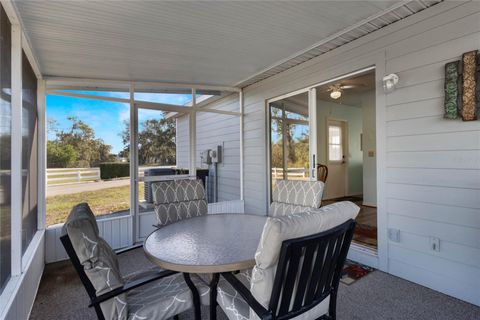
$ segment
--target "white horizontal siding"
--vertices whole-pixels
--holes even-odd
[[[177,168],[189,168],[189,116],[184,116],[176,119],[176,164]]]
[[[197,112],[196,151],[196,159],[197,167],[208,168],[200,162],[200,152],[209,149],[213,149],[219,145],[223,147],[223,151],[222,162],[218,164],[218,201],[240,200],[240,118],[237,116],[226,115],[207,112]],[[188,116],[182,116],[177,119],[177,164],[185,164],[188,168],[188,147],[189,143],[188,130]],[[238,94],[232,94],[223,98],[204,106],[210,109],[239,112],[239,103]],[[187,134],[179,132],[186,129]]]
[[[386,48],[386,71],[398,73],[402,80],[401,85],[386,97],[387,111],[386,127],[388,146],[386,170],[388,227],[401,230],[401,239],[399,243],[390,242],[388,247],[389,271],[476,304],[480,306],[480,296],[478,292],[480,269],[480,122],[451,121],[443,119],[444,63],[460,58],[463,52],[480,48],[480,3],[474,2],[455,10],[465,12],[463,8],[469,7],[469,13],[425,30],[419,30],[418,34]],[[431,237],[440,238],[440,252],[432,251],[430,245]]]
[[[375,64],[377,68],[377,113],[379,146],[378,150],[379,190],[379,253],[381,261],[380,267],[386,271],[476,304],[480,306],[480,296],[468,279],[480,279],[480,253],[479,249],[480,235],[480,121],[473,122],[451,121],[443,119],[443,89],[444,63],[461,58],[461,53],[480,48],[480,2],[445,2],[394,24],[244,89],[245,107],[244,161],[245,211],[265,211],[267,204],[266,114],[265,101],[270,98],[290,92]],[[381,76],[396,72],[400,77],[399,85],[392,93],[384,94],[381,90]],[[401,229],[401,243],[389,243],[386,236],[387,227]],[[430,240],[432,236],[440,238],[441,248],[439,253],[430,250]]]

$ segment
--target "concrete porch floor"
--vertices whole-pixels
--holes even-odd
[[[348,286],[341,284],[339,290],[339,295],[337,305],[338,320],[384,320],[388,319],[409,320],[431,319],[440,320],[476,320],[480,319],[480,307],[475,306],[402,279],[390,275],[379,271],[375,271]],[[30,319],[97,319],[94,311],[88,307],[88,297],[78,277],[69,261],[46,265]],[[145,257],[142,248],[120,255],[120,265],[124,275],[152,265]],[[180,319],[193,319],[193,312],[187,312],[180,315]],[[224,320],[227,318],[218,307],[218,320]],[[208,319],[208,309],[203,309],[202,314],[202,319]]]

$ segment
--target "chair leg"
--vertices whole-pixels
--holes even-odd
[[[219,274],[215,272],[212,276],[212,280],[210,284],[210,320],[216,320],[216,316],[217,316],[216,312],[217,300],[216,302],[217,294],[217,286],[219,279]]]
[[[338,287],[336,287],[332,292],[330,295],[329,311],[328,313],[329,317],[326,319],[336,320],[336,309],[337,293]]]
[[[192,293],[192,296],[194,308],[195,320],[201,320],[200,298],[198,291],[196,287],[192,281],[189,274],[187,273],[183,273],[184,279],[187,285],[190,289]]]

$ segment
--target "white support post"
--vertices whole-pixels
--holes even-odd
[[[244,201],[244,100],[243,91],[242,89],[239,93],[239,97],[240,125],[240,137],[239,135],[240,143],[240,199]]]
[[[45,81],[41,79],[38,79],[37,92],[37,101],[38,123],[38,214],[37,226],[40,231],[46,228],[46,190],[47,186],[46,181],[46,169],[47,165],[46,156],[46,142],[48,138],[46,132],[46,108],[45,85]]]
[[[135,89],[133,84],[131,84],[129,89],[130,97],[129,101],[130,105],[130,120],[129,124],[130,128],[130,148],[129,152],[130,158],[130,184],[131,188],[130,193],[130,213],[132,217],[132,242],[137,242],[139,233],[138,226],[138,179],[138,147],[137,140],[138,128],[137,124],[138,112],[136,105],[135,106],[134,91]]]
[[[192,90],[192,111],[189,117],[189,154],[189,176],[196,176],[196,90],[194,87]]]
[[[11,264],[11,275],[16,276],[20,275],[22,271],[22,33],[19,24],[12,24],[11,35],[11,108],[12,117],[11,152],[11,245],[12,249]]]
[[[318,161],[317,144],[317,110],[316,89],[311,87],[308,94],[308,103],[309,125],[309,155],[310,161],[309,159],[310,167],[310,180],[314,181],[317,180],[316,164],[320,162]]]

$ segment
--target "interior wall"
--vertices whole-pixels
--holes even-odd
[[[327,123],[328,119],[347,121],[348,148],[346,157],[347,165],[347,195],[358,195],[363,193],[363,153],[361,150],[360,137],[362,132],[363,122],[363,113],[362,108],[355,106],[349,106],[331,101],[317,100],[317,146],[318,160],[323,164],[328,164],[327,154],[328,142]],[[325,192],[328,196],[328,187],[332,180],[327,179],[326,188]]]
[[[376,123],[375,100],[375,91],[367,92],[361,95],[361,106],[363,113],[363,133],[362,137],[363,145],[363,204],[376,207],[377,205],[377,160],[376,137]]]

